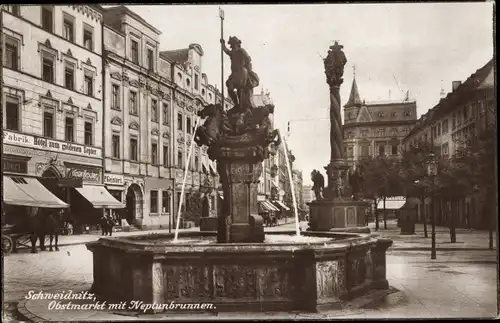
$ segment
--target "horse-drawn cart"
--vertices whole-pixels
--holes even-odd
[[[31,233],[25,232],[22,231],[19,226],[11,225],[5,225],[2,229],[2,233],[1,237],[2,243],[2,252],[4,255],[9,254],[12,252],[17,252],[17,248],[31,248]]]

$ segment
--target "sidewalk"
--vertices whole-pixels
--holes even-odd
[[[99,234],[82,234],[78,235],[63,235],[59,236],[58,246],[67,246],[83,244],[94,241],[97,241],[99,238],[104,237]],[[170,229],[165,229],[149,230],[145,230],[126,232],[113,232],[112,237],[131,236],[141,235],[156,234],[168,234]],[[187,229],[180,229],[179,232],[199,231],[201,229],[198,227],[194,227]],[[278,221],[278,226],[289,225],[292,220],[288,219],[286,224],[284,219]],[[278,227],[265,227],[271,230]],[[172,228],[171,233],[175,232],[175,228]]]
[[[415,234],[411,235],[400,235],[401,229],[397,227],[397,221],[392,219],[387,221],[387,229],[384,229],[383,219],[379,223],[379,230],[375,232],[375,224],[370,222],[368,226],[372,232],[377,234],[381,237],[393,240],[393,245],[390,249],[397,250],[430,250],[431,246],[431,225],[427,225],[428,238],[424,238],[424,228],[423,224],[415,224]],[[441,251],[464,250],[488,250],[489,242],[489,235],[488,231],[480,230],[475,230],[471,231],[467,229],[459,228],[456,229],[456,242],[451,244],[450,239],[449,228],[440,226],[435,226],[436,238],[436,249]],[[494,236],[494,247],[496,250],[497,244],[497,236],[495,231]]]

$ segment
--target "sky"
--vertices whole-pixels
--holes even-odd
[[[268,89],[275,105],[275,126],[285,135],[287,131],[287,122],[290,121],[291,132],[287,142],[296,158],[294,165],[303,171],[304,183],[311,184],[309,173],[314,169],[323,169],[329,162],[330,153],[329,134],[329,92],[322,59],[336,39],[343,46],[348,61],[345,67],[344,82],[340,90],[342,105],[347,102],[353,78],[354,67],[361,100],[371,101],[403,99],[405,90],[409,90],[410,98],[416,100],[419,117],[439,101],[441,87],[446,93],[451,91],[452,81],[459,80],[463,81],[493,57],[493,3],[486,3],[362,4],[224,5],[224,37],[237,36],[252,59],[253,70],[259,75],[261,85],[253,93]],[[162,32],[160,39],[160,50],[185,49],[191,42],[201,45],[204,51],[202,70],[207,75],[209,83],[221,87],[221,64],[220,49],[221,25],[217,5],[158,5],[144,6],[128,5],[128,7]],[[224,82],[229,75],[230,59],[224,56]]]

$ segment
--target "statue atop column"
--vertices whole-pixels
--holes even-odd
[[[234,36],[229,37],[228,43],[231,49],[226,47],[224,38],[220,40],[224,51],[231,59],[231,74],[227,80],[226,84],[230,98],[234,101],[235,107],[242,111],[248,110],[255,107],[252,100],[253,94],[253,89],[259,85],[259,77],[252,69],[251,57],[249,55],[241,46],[241,40]]]
[[[324,60],[325,73],[327,77],[327,83],[331,86],[340,86],[343,82],[342,78],[344,71],[344,67],[347,62],[347,59],[343,51],[343,46],[339,45],[337,41],[335,41],[334,45],[330,46],[330,49],[327,56]]]

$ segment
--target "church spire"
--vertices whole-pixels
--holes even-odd
[[[362,105],[362,102],[360,98],[359,92],[356,81],[355,76],[355,66],[353,66],[353,72],[354,76],[350,94],[348,101],[345,105],[344,107],[347,107],[358,106]]]

